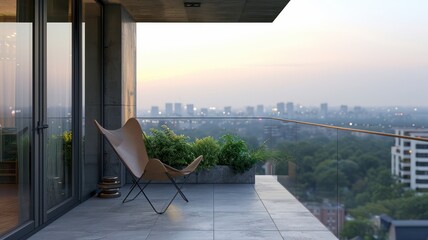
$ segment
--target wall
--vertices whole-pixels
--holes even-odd
[[[102,53],[102,31],[101,6],[96,3],[85,3],[83,15],[84,47],[84,61],[82,65],[84,66],[83,76],[84,94],[84,118],[83,165],[83,184],[82,195],[84,199],[92,195],[101,177],[102,173],[101,143],[101,139],[100,135],[95,127],[93,120],[101,121],[102,112]]]
[[[107,129],[116,129],[121,127],[128,118],[135,116],[136,112],[135,100],[136,80],[136,23],[125,9],[120,4],[106,4],[104,8],[104,82],[103,92],[104,125]],[[119,176],[122,182],[125,183],[125,173],[123,165],[117,159],[117,157],[109,145],[104,142],[104,169],[104,176]]]

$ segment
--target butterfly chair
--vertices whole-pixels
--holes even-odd
[[[182,170],[176,169],[168,165],[163,163],[158,159],[148,157],[144,141],[144,137],[140,126],[138,122],[135,118],[130,118],[122,128],[115,130],[108,130],[104,128],[95,120],[94,121],[100,132],[103,134],[118,156],[120,161],[124,164],[127,170],[130,174],[132,178],[133,184],[131,188],[122,203],[128,202],[133,200],[141,193],[143,194],[155,212],[162,215],[168,208],[179,193],[186,202],[188,202],[188,200],[181,190],[182,186],[186,183],[189,175],[193,173],[203,159],[202,155],[198,157],[195,160]],[[154,206],[144,191],[144,190],[152,180],[159,181],[168,180],[173,184],[177,191],[163,211],[158,211]],[[140,191],[131,199],[127,201],[128,197],[135,187],[138,187]],[[184,179],[181,185],[179,187],[174,179],[178,177],[183,177]],[[141,180],[145,180],[147,181],[144,186],[139,185]]]

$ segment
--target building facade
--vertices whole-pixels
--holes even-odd
[[[343,205],[331,204],[332,203],[305,203],[305,207],[316,217],[332,232],[338,237],[344,226],[345,220],[345,210]]]
[[[272,22],[289,1],[256,1],[243,4],[239,2],[215,2],[205,9],[203,1],[197,9],[188,10],[185,2],[169,1],[159,4],[155,1],[140,0],[1,0],[0,5],[0,214],[0,239],[20,239],[28,237],[83,201],[94,195],[97,190],[97,184],[103,176],[117,176],[125,183],[125,171],[110,148],[103,140],[93,124],[95,119],[108,129],[120,128],[128,118],[136,116],[136,22]],[[193,106],[187,108],[189,115],[193,115]],[[182,114],[175,105],[176,114]],[[165,12],[167,8],[175,11]]]
[[[280,102],[276,104],[276,115],[280,116],[285,115],[286,111],[285,113],[285,103],[281,102]]]
[[[414,140],[410,140],[395,138],[395,144],[391,149],[391,174],[396,177],[400,183],[402,183],[409,188],[421,192],[428,192],[428,143]],[[400,135],[414,137],[428,137],[428,130],[424,129],[395,129],[395,134]]]

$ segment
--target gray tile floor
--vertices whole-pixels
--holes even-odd
[[[256,176],[256,184],[189,184],[182,189],[190,201],[186,203],[179,195],[164,215],[155,214],[143,195],[132,202],[122,204],[121,199],[100,199],[95,197],[86,201],[31,237],[30,239],[127,239],[164,240],[173,239],[194,240],[211,240],[216,239],[238,240],[242,239],[249,240],[267,239],[271,240],[282,239],[294,239],[298,240],[307,239],[328,240],[337,238],[331,233],[298,201],[271,176]],[[165,205],[165,200],[169,197],[173,190],[171,185],[156,184],[149,187],[146,192],[153,200],[156,207],[161,207]],[[129,186],[125,186],[121,191],[125,194]]]

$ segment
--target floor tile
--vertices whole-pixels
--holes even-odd
[[[152,231],[149,235],[147,239],[148,240],[213,240],[213,231]]]
[[[63,230],[74,231],[81,231],[91,233],[106,230],[126,231],[127,230],[150,230],[154,225],[159,217],[156,213],[150,212],[135,212],[129,213],[111,212],[106,213],[94,214],[91,216],[76,216],[64,218],[61,218],[51,224],[45,228],[46,230],[57,231]]]
[[[206,198],[208,199],[201,198],[193,199],[189,199],[189,202],[186,202],[180,198],[181,199],[175,199],[168,209],[168,211],[173,211],[192,212],[190,211],[197,212],[213,212],[213,207],[214,209],[213,202],[213,198]]]
[[[64,230],[60,231],[56,231],[42,230],[37,233],[28,239],[35,240],[58,239],[67,240],[91,240],[102,239],[106,235],[99,233],[90,233],[82,231],[68,231]]]
[[[328,231],[281,231],[281,233],[282,237],[286,240],[311,240],[315,239],[320,240],[333,240],[338,238],[332,233]]]
[[[214,235],[214,239],[217,240],[269,240],[281,240],[283,239],[278,231],[215,231]]]
[[[263,203],[266,208],[270,213],[275,212],[308,212],[308,210],[300,203],[296,201],[292,200],[285,199],[279,200],[272,200],[266,199],[261,201],[263,202]]]
[[[214,212],[214,228],[217,232],[217,230],[251,230],[255,231],[258,230],[278,230],[267,212],[233,212],[235,213],[227,212]]]
[[[218,199],[214,200],[214,211],[217,212],[241,212],[260,211],[266,211],[266,209],[262,202],[258,199]]]
[[[213,230],[213,212],[200,212],[174,211],[168,211],[164,214],[160,215],[156,223],[152,228],[157,231],[161,230],[170,231],[175,231],[186,230],[184,231],[195,230],[202,231]]]
[[[300,212],[274,212],[270,214],[275,224],[280,231],[285,230],[289,230],[300,231],[305,230],[310,231],[319,230],[324,231],[328,229],[316,218],[312,214],[308,212],[304,213]]]
[[[215,184],[214,187],[214,193],[227,192],[231,192],[235,193],[237,192],[242,193],[244,192],[251,193],[255,192],[254,185],[252,184]]]
[[[290,200],[294,200],[296,201],[293,195],[292,195],[288,192],[277,190],[272,190],[268,191],[259,191],[257,192],[260,199],[265,200],[286,200],[286,199]]]
[[[122,239],[131,240],[137,240],[146,239],[149,234],[149,230],[122,231],[113,231],[105,230],[107,231],[97,232],[71,231],[43,231],[35,234],[29,239],[36,240],[56,239],[69,240],[93,240],[97,239],[110,240]]]
[[[215,192],[214,194],[214,198],[215,200],[220,199],[259,199],[259,197],[256,192]]]

